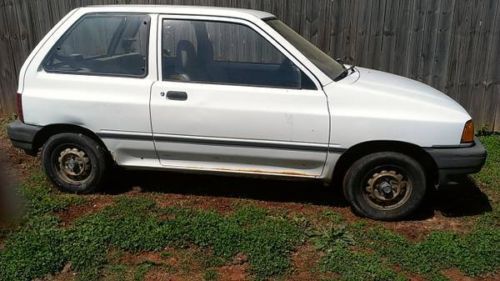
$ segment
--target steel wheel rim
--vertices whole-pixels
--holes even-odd
[[[85,151],[75,146],[67,146],[60,149],[58,154],[56,154],[55,159],[54,167],[59,177],[64,181],[70,184],[76,185],[80,185],[86,181],[90,177],[92,168],[91,161],[89,157]]]
[[[413,190],[413,184],[411,178],[409,178],[406,171],[397,167],[391,166],[381,166],[383,167],[378,167],[370,171],[363,182],[363,196],[366,200],[373,208],[384,211],[397,209],[405,204],[409,199]]]

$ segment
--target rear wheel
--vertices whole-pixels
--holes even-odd
[[[63,133],[52,136],[45,144],[42,151],[42,159],[44,170],[51,181],[61,190],[65,192],[78,193],[90,193],[96,190],[103,180],[107,166],[106,163],[106,153],[103,147],[91,138],[82,134],[70,133]]]
[[[350,167],[345,176],[344,181],[344,193],[346,197],[350,202],[354,210],[361,215],[374,219],[383,220],[396,220],[401,219],[407,216],[417,209],[424,197],[426,189],[426,178],[424,170],[418,162],[409,156],[400,153],[392,152],[379,152],[365,156],[358,160]]]

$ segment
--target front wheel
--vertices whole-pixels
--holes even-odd
[[[417,209],[424,197],[426,189],[426,178],[424,170],[418,162],[409,156],[400,153],[392,152],[379,152],[364,156],[358,160],[350,167],[345,176],[343,185],[345,197],[349,200],[354,210],[360,214],[373,219],[382,220],[396,220],[401,219],[407,216]]]
[[[106,163],[106,156],[104,148],[90,137],[81,134],[71,133],[62,133],[53,136],[47,141],[42,150],[42,161],[44,169],[48,177],[61,191],[73,193],[90,193],[96,190],[103,180],[107,166]]]

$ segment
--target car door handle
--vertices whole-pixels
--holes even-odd
[[[166,95],[167,97],[167,99],[173,100],[177,100],[182,101],[187,100],[187,96],[188,97],[186,92],[176,91],[168,91]]]

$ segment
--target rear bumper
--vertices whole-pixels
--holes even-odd
[[[10,139],[14,147],[22,149],[29,154],[36,154],[36,149],[34,145],[34,140],[36,135],[43,127],[30,125],[25,124],[19,120],[15,121],[10,123],[7,128],[7,132]]]
[[[456,147],[446,148],[442,147],[438,148],[427,148],[426,150],[434,160],[439,171],[439,184],[445,184],[453,181],[454,177],[462,175],[476,173],[480,171],[486,161],[487,153],[484,147],[481,143],[478,138],[475,138],[473,146],[461,147]]]

